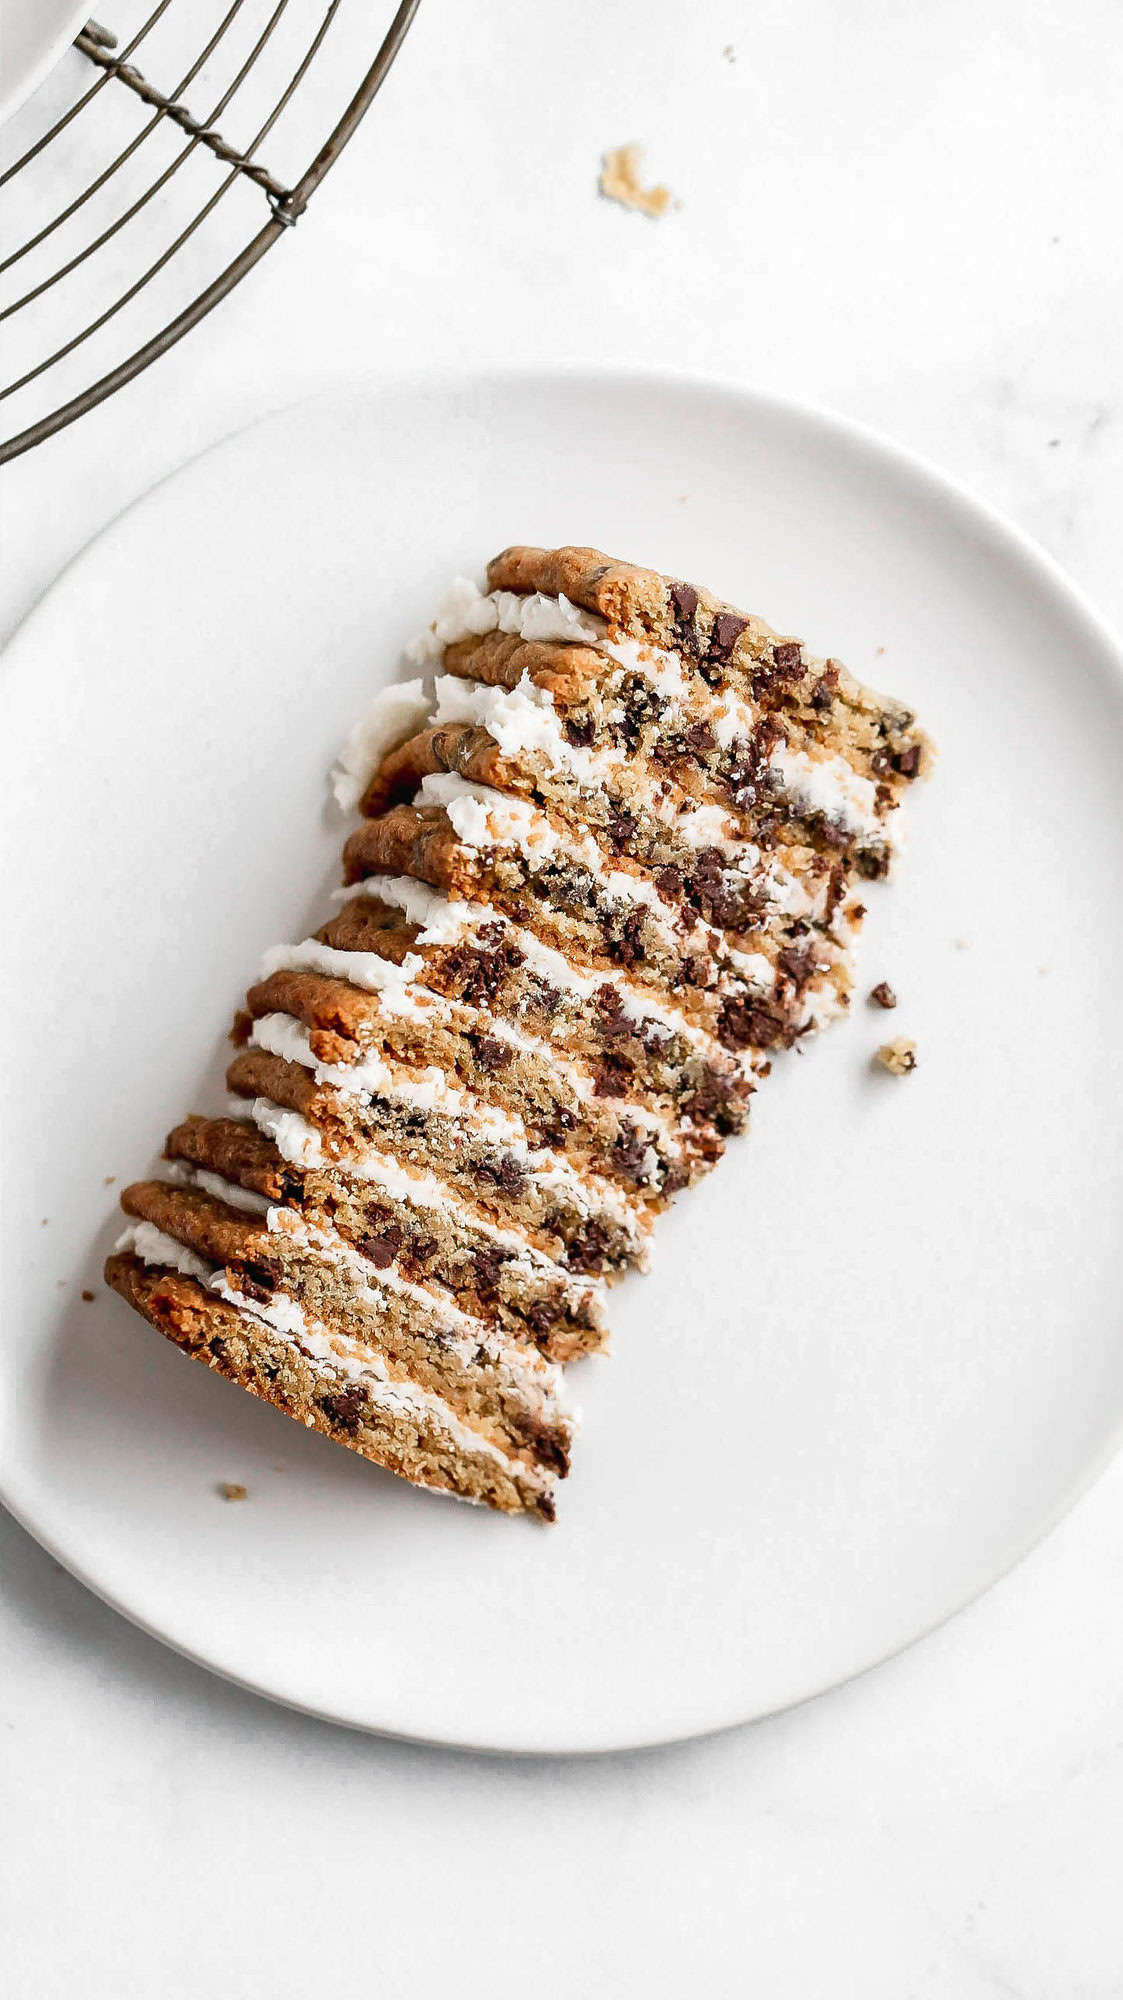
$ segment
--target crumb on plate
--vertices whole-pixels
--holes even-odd
[[[244,1500],[247,1496],[247,1489],[245,1485],[237,1482],[222,1482],[219,1487],[219,1491],[224,1499],[228,1501],[237,1501]]]
[[[916,1043],[907,1037],[899,1037],[894,1040],[879,1047],[875,1057],[876,1062],[892,1074],[899,1076],[907,1075],[917,1067]]]
[[[642,148],[636,141],[607,151],[602,155],[602,166],[598,186],[602,196],[654,219],[663,216],[672,206],[673,198],[669,189],[662,184],[646,189],[640,178]]]

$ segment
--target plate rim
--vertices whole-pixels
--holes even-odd
[[[98,527],[71,555],[0,647],[0,711],[14,652],[34,639],[34,626],[75,569],[164,487],[260,428],[287,421],[318,406],[344,405],[358,397],[376,401],[416,392],[478,394],[503,384],[556,386],[567,390],[657,387],[740,403],[747,410],[788,418],[913,478],[962,515],[975,533],[1020,562],[1056,595],[1123,684],[1123,641],[1060,562],[1026,530],[928,458],[870,425],[800,397],[695,368],[593,360],[574,355],[540,363],[483,362],[360,373],[300,397],[276,403],[185,457]],[[763,1709],[692,1722],[679,1717],[652,1733],[652,1724],[603,1742],[553,1740],[543,1743],[493,1732],[486,1741],[398,1728],[391,1722],[303,1700],[216,1660],[159,1628],[98,1580],[37,1515],[33,1482],[21,1482],[18,1470],[0,1461],[0,1502],[27,1533],[87,1589],[137,1629],[218,1678],[299,1714],[396,1741],[471,1754],[561,1757],[613,1755],[716,1735],[800,1707],[826,1693],[858,1681],[940,1630],[1021,1567],[1093,1488],[1123,1446],[1123,1404],[1105,1442],[1057,1498],[1044,1519],[1016,1542],[987,1580],[962,1595],[932,1621],[843,1677],[831,1676],[788,1701]]]
[[[71,1],[71,5],[66,11],[64,20],[45,36],[41,50],[15,78],[7,90],[0,89],[0,126],[17,113],[35,94],[64,56],[68,46],[72,45],[88,17],[89,8]]]

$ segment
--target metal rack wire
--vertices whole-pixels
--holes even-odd
[[[2,135],[14,156],[0,166],[0,424],[18,426],[0,440],[0,463],[15,458],[81,416],[139,374],[210,312],[297,222],[369,109],[406,36],[420,0],[402,0],[357,88],[338,110],[339,76],[312,69],[344,0],[181,0],[146,0],[133,26],[115,31],[89,20],[61,68]],[[9,248],[3,214],[15,181],[31,225],[18,247]],[[269,170],[258,155],[267,138],[282,143],[289,159],[312,161],[286,177]],[[360,0],[350,23],[370,47],[369,1]],[[240,144],[223,134],[218,121],[246,126]],[[149,72],[175,78],[165,89],[150,80]],[[145,70],[134,59],[144,44]]]

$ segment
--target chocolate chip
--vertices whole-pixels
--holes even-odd
[[[524,1190],[526,1183],[526,1172],[513,1156],[503,1155],[496,1163],[488,1162],[480,1166],[478,1172],[481,1177],[492,1182],[503,1192],[511,1196],[516,1196]]]
[[[601,1058],[596,1066],[594,1077],[594,1095],[599,1098],[621,1097],[625,1095],[633,1076],[632,1066],[622,1058],[609,1053]]]
[[[644,920],[641,912],[633,910],[626,915],[615,936],[606,939],[606,947],[614,962],[627,966],[633,965],[643,954],[643,940]]]
[[[897,1006],[897,998],[893,990],[886,981],[881,981],[871,989],[869,997],[872,1002],[882,1009],[891,1010]]]
[[[582,1234],[569,1243],[564,1260],[570,1270],[583,1275],[593,1275],[601,1273],[612,1262],[610,1240],[604,1225],[591,1218],[585,1224]]]
[[[494,1037],[483,1037],[476,1042],[476,1056],[480,1067],[487,1073],[494,1073],[507,1067],[513,1059],[514,1051],[511,1046]]]
[[[527,1309],[524,1316],[531,1331],[539,1336],[543,1336],[556,1327],[563,1315],[558,1303],[548,1300],[538,1300]]]
[[[276,1279],[265,1267],[255,1264],[248,1264],[243,1266],[232,1266],[227,1268],[227,1276],[232,1288],[258,1303],[268,1302],[276,1286]]]
[[[692,586],[685,583],[674,583],[671,587],[671,597],[678,617],[688,623],[693,621],[699,601],[699,592]]]
[[[436,1253],[439,1247],[436,1239],[420,1237],[414,1240],[411,1246],[411,1254],[413,1262],[420,1265],[427,1264]]]
[[[349,1385],[339,1390],[327,1393],[318,1399],[320,1409],[336,1427],[352,1434],[359,1428],[365,1404],[364,1392],[356,1385]]]
[[[868,880],[881,880],[887,876],[891,859],[887,850],[866,850],[857,856],[857,871],[862,878]]]
[[[837,822],[824,817],[818,822],[817,831],[824,844],[837,851],[845,850],[849,846],[851,837],[846,828]]]
[[[565,1106],[557,1105],[550,1116],[542,1120],[539,1130],[541,1141],[560,1151],[565,1151],[569,1134],[575,1129],[578,1121],[574,1113]]]
[[[686,748],[692,755],[703,756],[717,747],[717,740],[709,723],[702,721],[689,726],[685,732],[683,740]]]
[[[490,1303],[497,1297],[499,1277],[505,1260],[497,1250],[485,1248],[473,1253],[470,1260],[476,1287],[485,1302]]]
[[[683,879],[680,871],[672,865],[661,867],[654,875],[654,882],[660,896],[668,902],[675,903],[679,901],[683,892]]]
[[[591,716],[581,718],[569,718],[564,725],[564,734],[568,742],[573,746],[585,748],[591,747],[596,738],[596,723]]]
[[[793,1037],[790,1027],[781,1014],[765,1005],[737,997],[730,997],[723,1003],[718,1020],[718,1036],[726,1046],[738,1050],[751,1046],[762,1047],[789,1046]]]
[[[387,1269],[393,1264],[401,1249],[404,1239],[404,1232],[400,1225],[392,1224],[378,1234],[369,1234],[358,1238],[358,1248],[378,1270]]]
[[[708,651],[711,659],[724,660],[728,659],[738,639],[747,626],[748,620],[732,612],[724,611],[716,614],[710,634]]]
[[[777,962],[781,970],[793,983],[799,992],[812,978],[815,968],[815,960],[813,950],[808,947],[786,946],[777,955]]]
[[[614,853],[618,855],[627,851],[634,841],[635,823],[631,815],[624,811],[615,811],[609,817],[606,828],[607,838]]]
[[[897,754],[893,759],[894,767],[900,775],[908,779],[915,778],[919,770],[921,758],[921,748],[919,744],[914,744],[905,751]]]
[[[777,671],[785,675],[800,671],[802,667],[801,646],[795,642],[780,642],[773,647],[773,660]]]
[[[642,1178],[648,1153],[648,1140],[633,1124],[624,1123],[613,1146],[612,1152],[613,1162],[617,1170],[632,1182],[637,1182]]]

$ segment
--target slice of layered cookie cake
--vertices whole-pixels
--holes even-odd
[[[490,564],[486,590],[458,580],[411,655],[418,675],[383,692],[349,738],[334,779],[339,802],[359,817],[344,846],[344,885],[315,935],[268,950],[237,1021],[225,1106],[177,1126],[166,1143],[169,1177],[125,1190],[128,1227],[107,1267],[111,1284],[182,1349],[300,1419],[419,1484],[550,1519],[575,1430],[561,1367],[605,1345],[604,1285],[645,1264],[657,1214],[720,1158],[774,1056],[846,1009],[867,884],[889,870],[898,805],[932,754],[910,711],[697,587],[586,550],[515,547]]]

